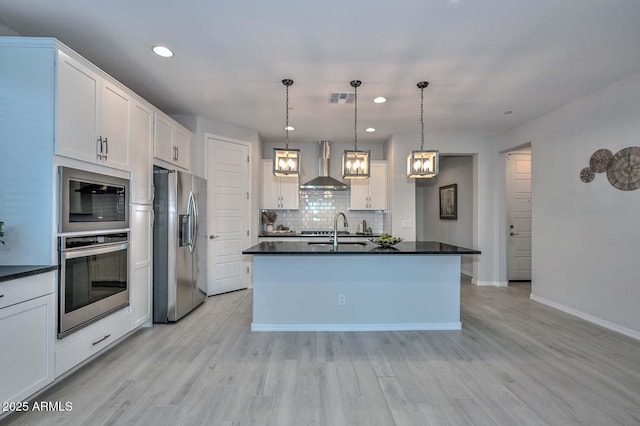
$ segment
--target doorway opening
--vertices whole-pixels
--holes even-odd
[[[505,186],[506,190],[505,199],[505,216],[506,228],[505,237],[507,280],[509,285],[516,284],[530,284],[531,280],[532,250],[531,246],[532,232],[531,175],[531,146],[528,144],[515,150],[507,152],[505,156],[505,173],[506,179]]]
[[[429,179],[416,179],[416,241],[439,241],[463,247],[474,247],[474,218],[475,214],[474,199],[474,155],[444,155],[440,154],[440,173],[433,178]],[[455,219],[441,219],[440,212],[440,187],[457,184],[456,196],[457,213]],[[461,270],[462,274],[473,278],[473,268],[474,256],[462,256],[461,263]]]

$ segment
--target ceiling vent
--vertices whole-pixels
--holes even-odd
[[[355,94],[353,93],[331,93],[329,103],[332,104],[353,104],[355,100]]]

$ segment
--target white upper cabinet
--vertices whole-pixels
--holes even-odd
[[[371,161],[370,176],[368,179],[352,179],[350,187],[350,210],[386,210],[387,206],[387,165],[386,161]]]
[[[142,102],[134,101],[132,110],[131,123],[132,121],[131,136],[132,155],[131,178],[131,182],[130,186],[132,203],[147,205],[153,203],[153,182],[152,178],[153,174],[152,156],[153,136],[153,115],[152,108],[148,105]]]
[[[299,177],[276,177],[273,173],[273,160],[262,160],[263,167],[262,180],[262,209],[269,210],[299,210]]]
[[[179,167],[189,171],[190,163],[190,157],[191,133],[174,120],[162,113],[156,111],[155,119],[154,157],[165,162]]]
[[[58,51],[57,94],[57,123],[56,154],[84,161],[100,164],[127,171],[130,169],[130,118],[131,96],[117,84],[81,62],[72,58],[62,51]]]

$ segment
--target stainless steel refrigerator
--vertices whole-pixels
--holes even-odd
[[[206,180],[186,173],[154,167],[154,184],[155,188],[154,209],[153,286],[153,318],[156,323],[175,322],[190,312],[205,300],[207,289],[206,270],[207,266],[206,193]]]

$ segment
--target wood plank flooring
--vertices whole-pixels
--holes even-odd
[[[640,425],[640,342],[589,323],[529,300],[530,286],[521,283],[507,288],[476,287],[462,280],[462,331],[396,332],[308,332],[304,333],[250,332],[252,292],[245,290],[214,297],[175,325],[158,325],[141,331],[36,399],[73,403],[73,411],[60,413],[29,412],[9,417],[4,423],[15,425],[425,425]]]

